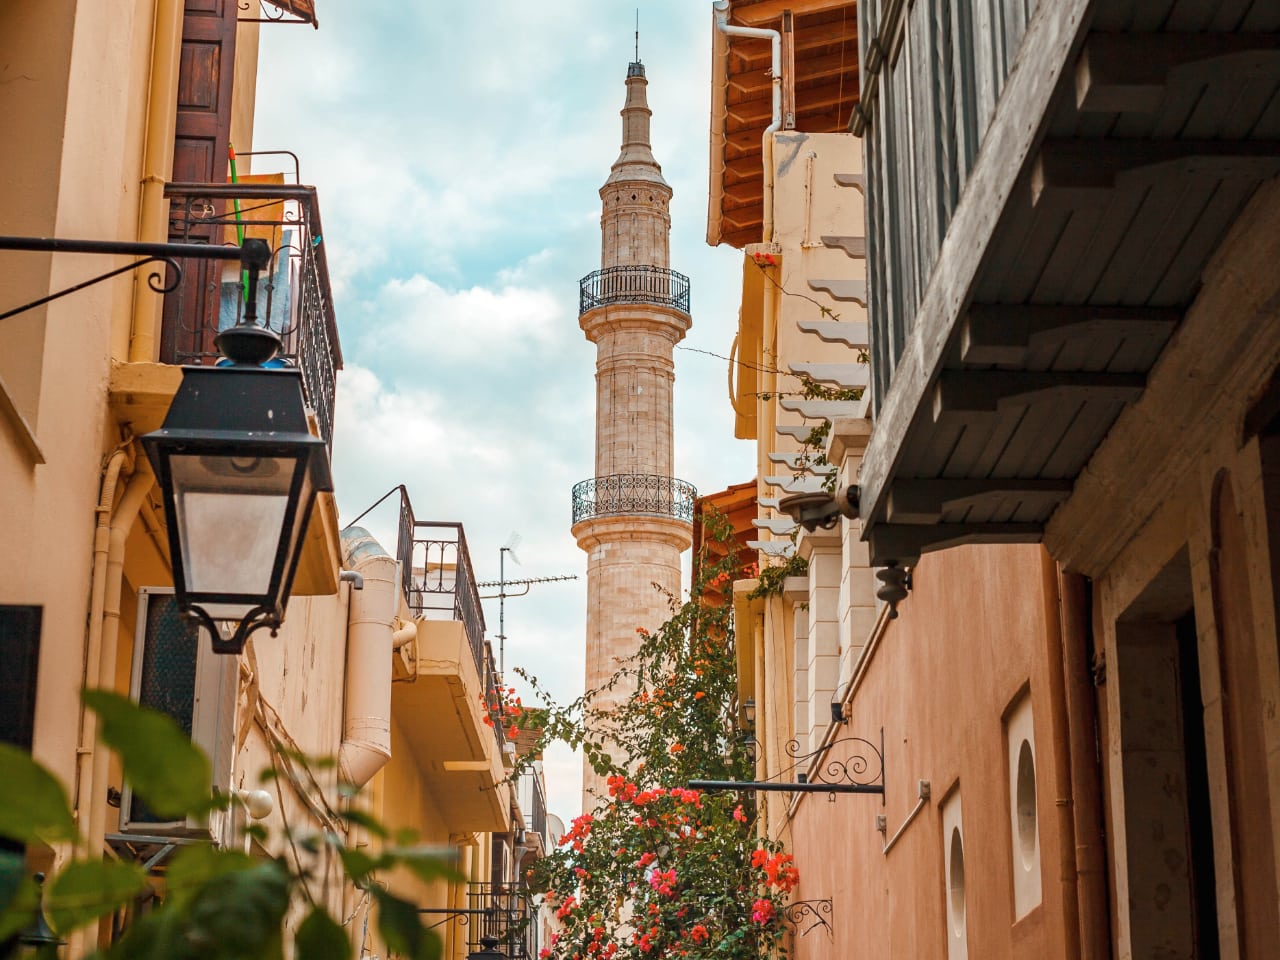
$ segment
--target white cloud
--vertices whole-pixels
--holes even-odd
[[[320,30],[263,28],[256,148],[289,148],[300,154],[303,180],[317,185],[346,367],[339,378],[334,455],[335,479],[344,523],[398,483],[407,484],[418,517],[462,522],[479,578],[496,579],[499,550],[513,530],[521,532],[520,566],[508,576],[585,575],[585,557],[570,536],[570,487],[593,473],[595,351],[577,325],[577,280],[599,266],[598,190],[618,152],[626,65],[631,58],[634,3],[594,0],[454,5],[444,17],[432,5],[370,0],[324,5]],[[710,4],[685,0],[646,0],[641,9],[641,53],[647,67],[655,152],[674,191],[671,264],[693,280],[694,325],[685,346],[727,355],[736,324],[740,254],[705,247]],[[676,472],[708,493],[753,475],[753,444],[733,440],[723,360],[683,349],[676,352]],[[565,703],[582,690],[585,579],[536,586],[506,606],[507,665],[525,664]],[[580,759],[557,752],[546,763],[551,809],[567,819],[578,812]],[[395,541],[395,506],[386,504],[363,521],[388,547]],[[490,637],[497,635],[497,601],[485,601]]]

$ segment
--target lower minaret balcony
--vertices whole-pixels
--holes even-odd
[[[677,519],[691,524],[697,492],[693,485],[683,480],[662,476],[638,474],[620,474],[588,479],[574,486],[572,493],[573,523],[601,517],[634,516],[653,516]]]
[[[598,307],[615,304],[641,304],[662,306],[688,315],[690,310],[690,282],[688,277],[671,269],[645,265],[610,267],[592,272],[580,280],[580,317]]]

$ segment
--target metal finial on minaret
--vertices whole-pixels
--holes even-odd
[[[628,77],[644,77],[645,73],[644,68],[639,56],[639,8],[636,8],[635,48],[635,58],[628,66]]]

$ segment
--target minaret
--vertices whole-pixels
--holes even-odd
[[[621,152],[601,190],[602,268],[582,278],[580,289],[580,327],[597,348],[595,477],[574,486],[572,531],[580,548],[588,553],[586,643],[586,688],[599,689],[640,646],[639,629],[653,630],[670,617],[669,596],[679,598],[681,587],[680,554],[690,547],[694,487],[672,477],[672,435],[673,349],[690,327],[688,278],[669,269],[669,206],[672,192],[651,152],[645,69],[638,59],[628,66]],[[584,810],[604,791],[589,767],[584,765]],[[596,701],[596,707],[608,709],[624,701],[633,690],[616,688]]]

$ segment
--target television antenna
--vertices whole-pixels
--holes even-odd
[[[499,599],[499,630],[497,639],[499,640],[499,674],[503,674],[505,667],[505,600],[509,597],[515,598],[527,595],[535,584],[575,580],[579,578],[576,574],[512,579],[507,579],[505,573],[505,560],[508,553],[517,565],[521,565],[515,549],[522,539],[518,533],[512,533],[506,545],[500,548],[500,576],[498,581],[477,582],[476,587],[480,589],[498,587],[498,594],[481,595],[481,599]],[[509,587],[524,587],[519,593],[508,592]]]

